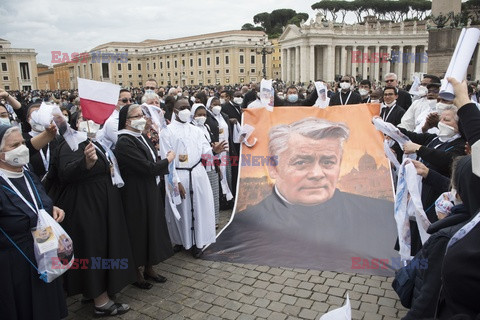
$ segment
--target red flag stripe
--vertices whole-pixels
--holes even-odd
[[[104,123],[113,112],[117,106],[97,101],[81,98],[80,99],[80,103],[82,111],[82,115],[84,119],[92,120],[96,123],[100,124],[104,124]]]

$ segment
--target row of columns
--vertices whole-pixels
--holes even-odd
[[[353,75],[360,79],[368,79],[372,81],[381,81],[386,73],[393,72],[397,74],[398,78],[401,82],[412,82],[411,75],[415,72],[421,72],[425,73],[427,70],[427,59],[425,55],[425,46],[409,46],[405,45],[391,46],[356,46],[311,45],[307,46],[296,46],[292,48],[282,49],[282,79],[288,82],[307,82],[320,79],[327,81],[334,81],[338,75]],[[392,59],[391,50],[401,54],[396,61]],[[390,59],[382,58],[387,54]],[[409,55],[406,60],[404,54]],[[370,60],[364,59],[367,56]]]

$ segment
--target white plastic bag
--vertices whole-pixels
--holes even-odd
[[[34,250],[38,271],[41,275],[42,280],[49,283],[67,271],[72,265],[74,261],[73,244],[72,240],[62,227],[43,209],[39,209],[38,214],[37,228],[32,228],[32,235],[34,239]]]

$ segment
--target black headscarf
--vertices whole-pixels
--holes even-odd
[[[0,144],[3,139],[5,134],[8,129],[12,128],[12,126],[8,125],[0,125]]]
[[[119,112],[119,119],[118,126],[118,130],[121,130],[126,128],[126,122],[128,117],[128,113],[129,109],[133,104],[128,104],[124,106],[123,106]],[[140,105],[136,105],[139,107],[140,107]]]
[[[472,162],[471,155],[467,155],[458,159],[455,167],[453,179],[457,192],[468,211],[472,216],[478,212],[480,208],[480,177],[476,176],[472,171]]]

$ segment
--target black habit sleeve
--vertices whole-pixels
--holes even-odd
[[[472,145],[480,139],[480,111],[474,103],[469,103],[461,107],[458,111],[458,115],[462,124],[463,129],[467,138],[468,144]]]
[[[163,159],[156,162],[150,160],[151,156],[147,154],[140,148],[139,144],[142,143],[135,137],[124,135],[120,135],[117,143],[114,152],[119,164],[121,172],[127,171],[130,173],[135,173],[144,176],[159,176],[168,174],[168,159]]]

